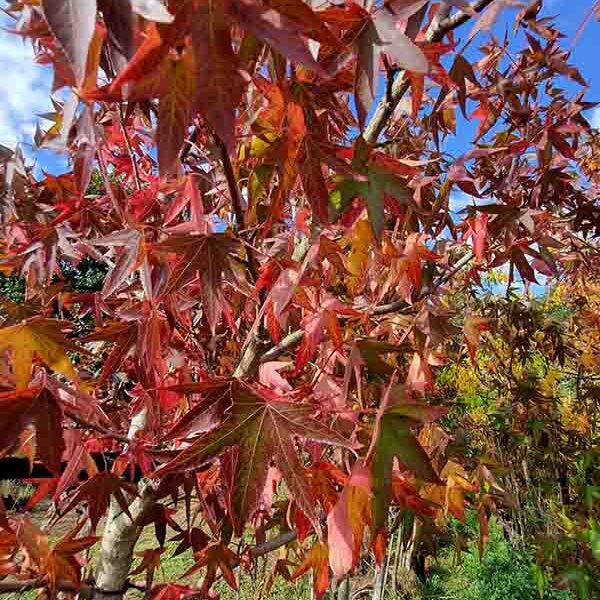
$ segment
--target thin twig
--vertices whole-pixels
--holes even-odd
[[[238,231],[245,229],[243,205],[241,194],[237,184],[234,171],[227,148],[224,142],[215,134],[214,139],[221,153],[221,157],[232,203],[232,209],[235,220],[235,229]]]
[[[121,105],[119,108],[119,118],[120,124],[125,142],[127,151],[129,156],[132,167],[136,189],[138,191],[142,190],[142,186],[138,167],[135,155],[134,155],[130,137],[125,123],[122,107]]]
[[[259,360],[260,364],[275,360],[287,351],[302,341],[304,337],[304,330],[297,330],[287,335],[279,344],[270,349],[261,356]],[[397,312],[410,306],[403,300],[397,300],[390,303],[380,305],[370,308],[363,309],[367,314],[375,316],[380,316]],[[470,252],[457,261],[456,265],[438,278],[433,287],[436,288],[445,283],[469,263],[473,258],[473,254]],[[416,300],[422,299],[432,291],[430,288],[423,291]]]
[[[376,143],[380,135],[393,115],[398,104],[407,92],[411,85],[403,72],[395,78],[391,93],[391,102],[387,95],[380,101],[373,116],[365,129],[363,136],[366,142],[370,144]],[[471,13],[461,10],[448,17],[448,6],[439,9],[425,36],[425,42],[434,42],[439,41],[449,32],[468,21],[471,17]],[[480,12],[494,0],[476,0],[471,6],[473,11]]]
[[[64,412],[66,416],[79,425],[86,428],[92,429],[108,437],[110,437],[116,440],[124,443],[128,443],[130,442],[129,438],[125,435],[114,432],[100,425],[95,424],[84,420],[80,417],[76,415],[70,410],[66,409]]]

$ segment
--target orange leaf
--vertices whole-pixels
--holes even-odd
[[[205,567],[207,568],[206,574],[201,587],[201,593],[206,597],[210,597],[209,594],[210,589],[217,578],[219,570],[227,583],[232,589],[237,590],[237,584],[235,576],[233,572],[233,566],[238,559],[237,555],[221,542],[217,542],[208,546],[195,555],[196,563],[182,576],[187,577],[192,574]]]
[[[329,573],[328,550],[327,546],[321,542],[317,542],[309,551],[305,556],[302,562],[291,575],[291,579],[296,579],[312,569],[313,571],[313,587],[316,598],[321,598],[327,592],[329,585]]]
[[[475,361],[482,331],[490,330],[489,319],[483,317],[472,315],[468,315],[464,321],[464,336],[471,360]]]

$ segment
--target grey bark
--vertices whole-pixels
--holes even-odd
[[[151,508],[155,501],[155,492],[159,482],[143,478],[138,485],[139,496],[128,507],[129,515],[123,511],[113,496],[111,500],[101,543],[101,550],[95,574],[95,598],[106,600],[121,600],[127,588],[128,578],[132,563],[134,550],[142,529],[137,524],[144,513]],[[144,409],[133,416],[128,433],[128,439],[133,439],[136,433],[145,428],[147,411]]]
[[[339,600],[350,600],[351,596],[351,577],[346,577],[340,581],[337,588],[337,592],[336,599]]]

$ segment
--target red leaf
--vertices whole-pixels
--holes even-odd
[[[219,570],[227,583],[232,589],[237,590],[237,584],[233,568],[234,563],[238,561],[238,557],[222,542],[218,542],[208,546],[195,555],[195,564],[181,577],[187,577],[196,572],[204,567],[207,569],[201,588],[201,592],[205,597],[209,597],[209,591],[216,579]]]
[[[467,228],[463,236],[463,240],[471,239],[473,247],[473,253],[478,264],[482,263],[485,255],[485,251],[487,247],[488,229],[488,225],[489,215],[482,213],[466,220],[465,225]]]
[[[335,506],[327,518],[329,557],[329,564],[335,576],[339,579],[345,575],[357,565],[362,544],[364,527],[370,522],[370,510],[371,494],[370,471],[360,460],[355,463],[350,477]]]
[[[234,486],[231,501],[232,518],[236,532],[241,533],[245,524],[258,505],[266,482],[270,460],[274,458],[290,494],[304,512],[308,515],[316,529],[320,528],[318,514],[304,479],[302,466],[294,444],[294,436],[329,444],[352,448],[352,444],[311,417],[311,407],[302,404],[282,401],[271,393],[266,393],[234,380],[223,384],[212,395],[214,399],[228,396],[232,403],[229,413],[220,426],[196,440],[173,460],[158,470],[157,475],[162,475],[192,466],[199,466],[220,454],[228,448],[235,447],[239,450],[232,465]]]
[[[199,3],[193,18],[192,38],[196,55],[197,83],[198,88],[195,101],[199,109],[207,121],[229,150],[233,148],[236,115],[235,110],[241,99],[246,84],[237,65],[237,58],[233,50],[230,34],[230,27],[226,20],[225,3],[217,2]]]
[[[113,496],[123,511],[131,518],[129,511],[129,502],[124,494],[137,495],[136,487],[121,480],[120,478],[109,472],[100,472],[81,485],[61,512],[63,515],[69,512],[82,502],[87,501],[89,517],[92,526],[92,530],[95,530],[100,520],[105,514],[108,508],[111,496]]]
[[[161,77],[165,90],[161,96],[159,104],[158,121],[156,133],[157,140],[159,171],[162,176],[169,175],[175,170],[179,153],[184,141],[186,129],[191,119],[193,112],[193,100],[195,95],[197,82],[196,65],[193,50],[189,45],[177,56],[170,55],[166,58]]]
[[[383,6],[372,18],[368,17],[360,35],[356,41],[358,58],[356,73],[355,92],[360,128],[364,127],[365,119],[377,94],[377,84],[379,77],[379,67],[380,55],[383,51],[392,63],[407,70],[417,73],[425,73],[428,69],[428,62],[421,50],[405,35],[396,27],[400,17],[395,15]],[[418,2],[411,5],[411,9],[418,10]]]
[[[227,7],[230,14],[242,27],[271,46],[275,50],[293,62],[304,66],[321,75],[327,75],[313,56],[303,35],[304,27],[276,10],[255,3],[250,0],[240,0],[235,3],[229,2]]]

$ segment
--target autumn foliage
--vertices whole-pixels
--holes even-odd
[[[70,169],[62,175],[35,175],[19,150],[2,149],[0,271],[24,281],[24,302],[2,299],[0,339],[0,447],[3,456],[23,457],[48,469],[27,508],[51,500],[46,529],[27,517],[0,511],[0,591],[30,588],[117,597],[133,586],[157,600],[212,596],[220,580],[236,589],[239,573],[275,551],[271,575],[292,581],[310,571],[317,598],[354,573],[372,556],[376,567],[375,595],[401,520],[410,515],[420,552],[433,552],[449,521],[475,511],[484,553],[489,518],[498,513],[515,527],[515,535],[538,543],[541,578],[577,582],[577,591],[593,594],[592,573],[598,557],[597,480],[586,471],[578,484],[573,471],[595,445],[592,422],[598,415],[598,266],[600,138],[585,118],[584,77],[572,63],[560,34],[538,0],[527,6],[503,0],[311,3],[295,0],[27,0],[10,5],[14,33],[33,42],[37,61],[54,69],[54,90],[64,94],[34,142],[68,153]],[[195,562],[180,582],[154,583],[169,540],[179,542],[176,553],[192,550]],[[518,521],[524,504],[536,496],[559,499],[544,532]],[[81,292],[64,273],[88,260],[102,268],[101,286]],[[154,527],[157,547],[140,552],[132,568],[136,542],[143,527]],[[494,22],[511,7],[511,29],[505,41],[492,35]],[[501,414],[462,401],[485,390]],[[52,529],[69,515],[78,514],[74,529],[56,540]],[[559,381],[578,386],[568,407]],[[117,456],[107,470],[93,461],[96,454]],[[93,570],[82,566],[94,545],[100,549]],[[562,549],[560,556],[542,552],[548,539]]]

